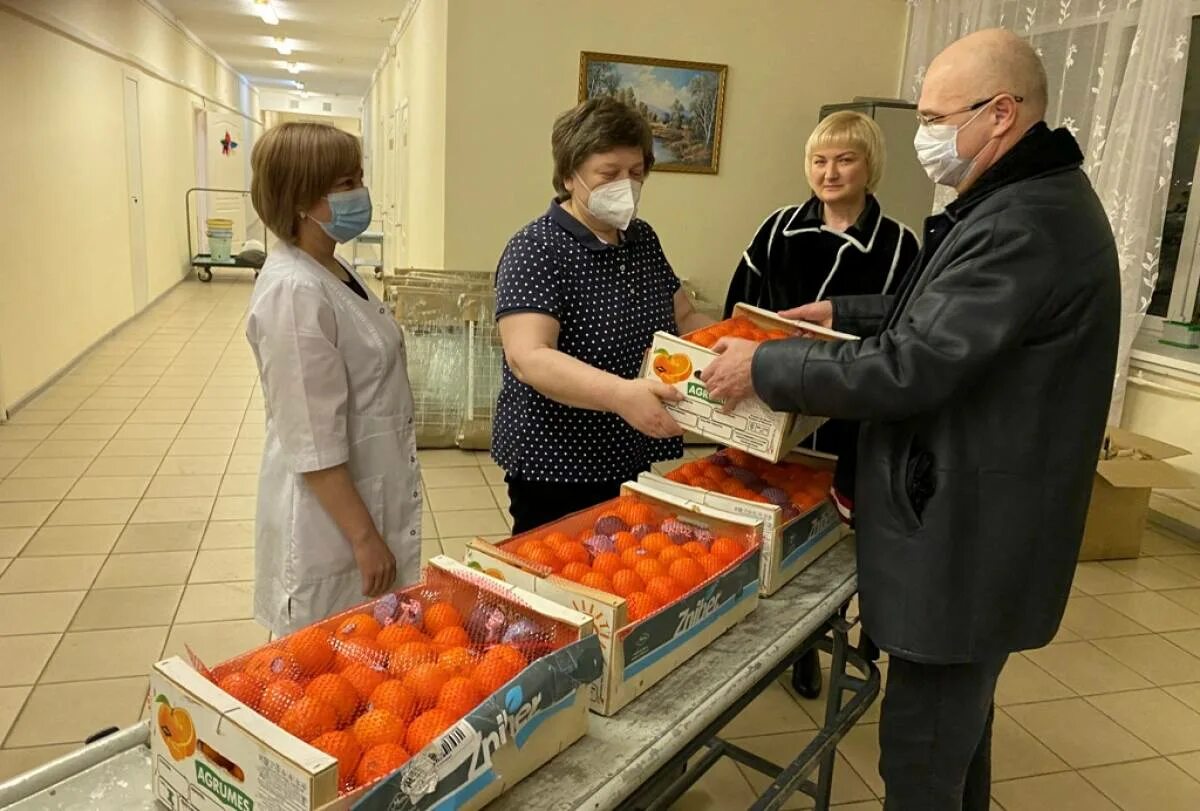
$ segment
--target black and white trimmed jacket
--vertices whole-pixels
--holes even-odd
[[[815,196],[803,205],[780,208],[767,217],[744,252],[730,284],[725,310],[727,318],[735,303],[742,302],[777,311],[836,296],[891,293],[896,290],[919,251],[917,238],[907,226],[884,215],[876,198],[868,194],[866,206],[857,221],[843,233],[824,226],[822,204]]]

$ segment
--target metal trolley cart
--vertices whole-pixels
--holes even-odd
[[[250,192],[246,190],[199,187],[192,187],[185,194],[185,209],[187,220],[188,250],[191,266],[196,269],[198,279],[202,282],[210,282],[213,277],[213,268],[236,268],[253,269],[256,278],[262,267],[267,241],[267,231],[265,223],[261,223],[264,249],[263,258],[251,260],[234,253],[228,261],[214,260],[210,253],[200,253],[199,249],[201,240],[197,225],[193,217],[193,195],[197,193],[209,193],[238,195],[244,198],[249,196]],[[193,239],[193,229],[197,230],[195,245]]]

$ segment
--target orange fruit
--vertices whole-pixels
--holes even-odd
[[[569,535],[559,531],[555,531],[549,533],[541,539],[541,543],[552,548],[562,544],[573,542]]]
[[[332,644],[335,651],[335,668],[340,671],[354,664],[361,664],[378,669],[385,667],[388,661],[388,652],[375,641],[362,638],[354,638],[342,640],[335,637]]]
[[[403,681],[404,685],[410,689],[417,697],[419,704],[424,707],[433,706],[436,702],[441,688],[454,675],[450,670],[435,663],[420,664],[408,672]]]
[[[634,548],[628,549],[621,553],[620,556],[625,568],[633,569],[639,561],[649,558],[654,559],[643,549],[639,546]]]
[[[650,506],[631,496],[624,496],[618,499],[617,503],[611,512],[623,519],[629,526],[654,522],[654,511]]]
[[[591,567],[584,563],[572,561],[566,564],[560,573],[564,577],[574,582],[580,582],[583,577],[592,571]]]
[[[430,644],[415,642],[401,644],[392,652],[388,669],[391,674],[402,679],[409,671],[420,665],[435,662],[437,657],[436,652]]]
[[[723,560],[712,554],[706,554],[698,560],[704,568],[707,577],[713,577],[720,573],[725,569],[727,565]]]
[[[354,722],[353,733],[361,747],[365,750],[377,745],[387,743],[402,743],[406,733],[406,725],[401,717],[385,709],[373,709],[363,714]]]
[[[463,619],[460,613],[451,603],[443,601],[434,604],[426,609],[424,616],[425,629],[430,634],[435,635],[449,627],[463,625]]]
[[[471,677],[484,696],[490,695],[519,674],[528,664],[527,659],[520,652],[508,645],[496,645],[487,652],[477,666]]]
[[[452,625],[444,628],[436,633],[433,640],[433,646],[438,653],[456,647],[464,647],[470,645],[470,639],[468,634],[464,628],[460,625]]]
[[[416,696],[400,679],[391,679],[380,684],[371,695],[369,701],[369,710],[386,710],[407,723],[417,715],[418,701]]]
[[[649,553],[656,556],[660,554],[666,548],[673,547],[674,544],[669,536],[660,532],[655,532],[646,535],[641,542],[642,547]]]
[[[527,555],[522,556],[528,561],[545,567],[556,573],[560,571],[563,565],[563,561],[553,551],[546,547],[542,546],[533,550]]]
[[[606,552],[596,556],[592,566],[593,570],[611,579],[612,575],[619,571],[625,567],[620,556],[614,553]]]
[[[710,553],[723,561],[728,565],[740,558],[745,551],[741,544],[734,540],[729,538],[722,537],[715,540],[711,546]]]
[[[611,579],[614,593],[622,597],[626,597],[631,593],[643,591],[645,587],[645,584],[641,577],[634,571],[630,569],[621,569],[614,574]]]
[[[581,543],[569,540],[552,548],[555,553],[565,564],[575,563],[588,564],[591,558],[591,556],[587,549]]]
[[[252,708],[256,708],[263,695],[266,686],[259,678],[243,672],[234,672],[221,679],[218,686],[229,695]]]
[[[339,725],[344,725],[353,719],[360,705],[361,699],[358,692],[350,682],[338,674],[323,674],[313,679],[305,689],[305,695],[333,707],[336,712]]]
[[[339,783],[347,784],[353,776],[362,754],[361,748],[353,734],[345,731],[335,731],[323,734],[311,742],[314,747],[337,759],[338,765]]]
[[[694,559],[698,560],[709,553],[704,545],[696,541],[691,541],[681,547],[684,552]]]
[[[672,546],[662,550],[657,559],[664,565],[668,567],[676,561],[690,557],[688,553],[678,546]]]
[[[374,640],[381,630],[381,625],[370,614],[358,613],[347,618],[339,624],[334,634],[336,638],[344,640],[353,639],[363,639]]]
[[[580,579],[580,584],[606,592],[611,592],[612,585],[608,577],[601,573],[592,571]]]
[[[278,724],[285,712],[296,702],[304,697],[304,690],[299,683],[289,679],[277,679],[266,686],[259,703],[259,710],[262,715],[273,722]]]
[[[644,592],[635,592],[626,596],[627,615],[629,622],[636,622],[652,613],[661,607],[654,599]]]
[[[473,681],[463,677],[456,677],[447,681],[439,692],[436,704],[437,707],[458,718],[464,717],[483,701],[485,697]]]
[[[647,581],[646,593],[662,605],[668,605],[683,596],[685,592],[675,580],[669,576],[660,576]]]
[[[341,671],[340,675],[354,687],[360,699],[365,702],[369,699],[372,693],[387,677],[386,672],[380,671],[363,664],[353,664]]]
[[[333,665],[334,653],[330,643],[331,635],[327,630],[317,627],[311,627],[299,631],[288,638],[286,645],[287,650],[295,660],[302,674],[309,677],[326,671]]]
[[[409,754],[401,745],[394,743],[386,743],[371,748],[363,753],[354,774],[354,783],[356,787],[367,786],[389,775],[405,764],[410,758]]]
[[[279,679],[286,679],[295,680],[301,676],[301,667],[293,655],[286,651],[275,648],[268,648],[254,655],[244,667],[244,672],[266,683]]]
[[[528,558],[533,554],[539,550],[549,550],[550,548],[546,544],[539,540],[528,540],[521,543],[509,546],[507,550],[523,558]]]
[[[446,668],[456,676],[469,676],[475,667],[477,656],[464,646],[443,651],[438,657],[438,664]]]
[[[645,581],[648,582],[657,577],[661,577],[667,575],[667,568],[655,558],[647,558],[637,562],[632,569]]]
[[[284,712],[278,723],[281,728],[300,739],[309,742],[328,732],[335,731],[338,725],[338,715],[335,709],[327,703],[308,697],[301,697]]]
[[[617,553],[620,554],[628,550],[640,547],[642,541],[630,532],[623,531],[616,533],[613,537]]]
[[[459,719],[444,710],[435,708],[424,713],[416,718],[409,726],[405,740],[406,749],[415,753],[421,751],[427,745],[455,724]]]
[[[685,592],[690,591],[698,586],[706,580],[708,576],[703,565],[694,559],[688,557],[673,562],[669,568],[669,575],[682,587]]]
[[[415,626],[406,624],[392,624],[382,629],[375,640],[377,644],[389,652],[405,642],[429,642],[429,637]]]

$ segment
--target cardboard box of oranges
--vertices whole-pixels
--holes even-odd
[[[634,483],[625,484],[622,496],[497,545],[481,540],[471,541],[465,554],[468,565],[593,617],[602,648],[605,667],[601,678],[591,686],[591,709],[611,716],[752,611],[758,605],[761,525],[757,519],[723,512]]]
[[[588,685],[601,675],[601,649],[590,617],[441,557],[432,559],[420,583],[316,624],[210,669],[175,657],[156,664],[150,677],[156,724],[152,740],[154,794],[168,809],[314,810],[480,808],[578,739],[587,731]]]
[[[761,589],[764,596],[773,594],[840,540],[848,531],[828,497],[835,462],[831,456],[808,451],[795,451],[778,464],[771,464],[736,449],[724,449],[706,458],[683,463],[664,476],[646,472],[639,477],[639,482],[656,490],[731,513],[744,515],[763,522]]]
[[[721,337],[735,337],[758,341],[781,339],[799,336],[829,340],[859,340],[855,336],[796,321],[790,321],[766,310],[740,303],[734,307],[734,317],[681,337],[657,331],[643,365],[642,377],[655,378],[674,386],[685,395],[684,401],[666,407],[684,430],[721,444],[737,448],[775,463],[824,422],[826,418],[775,412],[756,397],[740,402],[729,414],[721,412],[721,404],[711,398],[699,375],[717,355],[711,348]]]

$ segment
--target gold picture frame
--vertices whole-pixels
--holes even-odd
[[[584,51],[580,55],[579,102],[601,95],[613,96],[637,107],[648,120],[654,133],[655,171],[718,174],[728,65]]]

